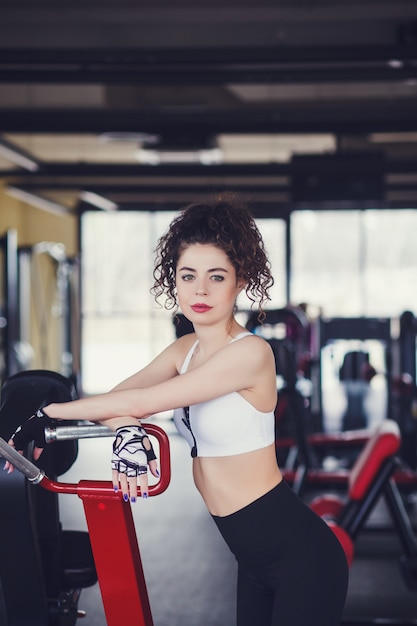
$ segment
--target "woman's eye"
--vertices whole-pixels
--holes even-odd
[[[211,277],[213,281],[220,282],[224,280],[224,277],[220,275],[214,275]]]
[[[187,275],[182,275],[182,280],[187,281],[193,280],[194,276],[190,274],[185,274]]]

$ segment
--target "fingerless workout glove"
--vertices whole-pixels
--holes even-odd
[[[113,445],[113,452],[111,464],[112,469],[125,474],[129,477],[133,477],[147,473],[147,467],[150,461],[157,459],[147,433],[142,426],[131,425],[133,426],[126,426],[116,429],[116,436]]]
[[[34,441],[35,446],[39,448],[44,448],[47,443],[45,439],[45,428],[49,428],[53,426],[57,423],[57,420],[50,418],[46,414],[42,409],[40,409],[20,426],[16,430],[11,437],[13,441],[15,449],[21,451],[32,441]]]

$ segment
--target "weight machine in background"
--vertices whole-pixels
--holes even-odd
[[[0,239],[1,269],[0,316],[0,378],[2,382],[20,370],[17,348],[20,340],[19,319],[18,267],[17,231],[10,229]]]
[[[411,311],[404,311],[399,319],[398,337],[396,355],[397,366],[392,382],[392,417],[398,422],[402,435],[402,445],[401,454],[404,459],[413,470],[417,470],[417,385],[416,367],[417,345],[416,341],[417,327],[417,320]]]
[[[19,250],[20,321],[20,336],[23,343],[32,347],[34,351],[32,367],[56,371],[67,377],[77,375],[80,369],[79,347],[80,343],[79,268],[77,260],[68,257],[62,243],[44,241]]]
[[[3,382],[16,373],[30,369],[45,369],[59,372],[64,376],[78,378],[80,370],[80,317],[79,294],[79,260],[68,257],[63,244],[54,242],[41,242],[29,247],[18,247],[16,230],[10,229],[0,239],[0,381]]]
[[[317,349],[313,361],[313,379],[312,416],[316,425],[315,430],[319,431],[348,430],[366,428],[379,422],[389,416],[391,405],[392,345],[391,320],[387,318],[346,318],[318,319],[314,330]],[[334,384],[327,394],[325,385],[330,373],[331,368],[334,376]],[[372,405],[371,411],[367,410],[367,403]],[[340,407],[334,404],[338,398]]]

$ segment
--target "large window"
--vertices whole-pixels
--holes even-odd
[[[417,247],[414,242],[417,229],[417,210],[367,210],[363,211],[296,211],[291,218],[292,262],[291,298],[293,302],[306,302],[320,307],[326,317],[339,316],[395,317],[405,310],[417,311],[417,292],[415,288],[417,272]]]
[[[174,213],[120,212],[90,212],[83,215],[82,222],[82,374],[83,390],[87,393],[98,393],[106,390],[148,363],[152,357],[175,337],[170,313],[156,304],[150,293],[153,266],[154,250],[157,239],[166,229]]]
[[[271,264],[272,273],[274,280],[274,284],[270,291],[270,301],[264,306],[267,308],[279,308],[285,306],[286,302],[286,276],[285,263],[286,255],[285,232],[285,224],[282,220],[274,219],[258,219],[257,224],[265,244],[266,251]],[[239,309],[246,312],[251,306],[251,302],[243,293],[238,300]],[[243,316],[241,321],[244,322]]]
[[[417,314],[417,247],[416,243],[417,223],[417,210],[398,210],[396,211],[368,211],[363,213],[363,227],[365,243],[364,256],[364,269],[362,291],[362,298],[364,310],[367,315],[392,316],[398,316],[405,310],[410,310]]]
[[[397,318],[407,309],[417,314],[417,247],[414,242],[417,229],[417,210],[366,210],[360,211],[306,211],[293,213],[291,219],[292,261],[291,297],[293,302],[305,302],[321,309],[323,317],[384,318]],[[337,430],[370,426],[386,416],[388,407],[388,389],[390,384],[385,341],[360,341],[354,337],[348,340],[332,340],[321,350],[321,389],[323,426],[325,430]],[[376,373],[369,381],[359,380],[343,381],[340,374],[344,359],[361,355],[367,356]]]
[[[97,393],[105,391],[146,364],[175,338],[175,331],[172,319],[172,313],[157,305],[150,293],[156,241],[166,230],[175,213],[171,212],[86,212],[82,219],[82,384],[84,393]],[[276,282],[271,292],[270,308],[285,305],[285,224],[279,220],[259,220],[259,227],[264,237]],[[245,311],[251,304],[246,298],[240,298],[241,322],[245,323]]]

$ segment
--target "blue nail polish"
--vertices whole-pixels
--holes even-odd
[[[145,499],[149,498],[148,497],[148,495],[146,492],[142,494],[142,498]]]
[[[128,494],[124,494],[123,497],[124,501],[127,502],[129,501],[129,497]]]
[[[160,473],[157,469],[156,471],[156,475],[159,477],[160,477]]]
[[[136,497],[131,497],[131,502],[134,503],[136,502]]]
[[[116,493],[118,492],[118,486],[116,485],[115,484],[113,488]]]

